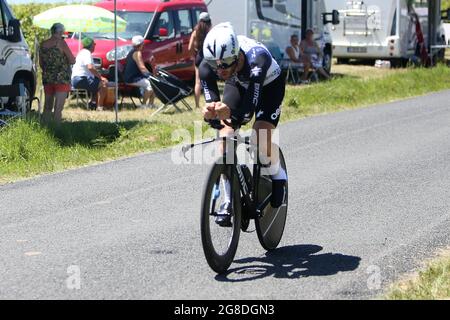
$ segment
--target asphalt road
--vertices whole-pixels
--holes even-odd
[[[420,265],[421,261],[433,255],[437,248],[450,246],[450,90],[414,99],[291,122],[280,126],[282,143],[287,161],[290,181],[290,199],[287,226],[279,249],[267,254],[259,244],[256,233],[242,234],[235,262],[226,276],[217,277],[209,268],[202,253],[199,226],[199,210],[206,167],[201,165],[174,165],[169,150],[41,177],[0,187],[0,298],[65,299],[123,298],[168,299],[273,299],[374,298],[381,294],[390,282]]]

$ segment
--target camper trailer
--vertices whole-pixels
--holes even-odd
[[[15,19],[12,11],[9,7],[5,0],[0,0],[0,86],[8,86],[22,84],[25,89],[25,93],[28,99],[34,96],[36,85],[36,75],[34,66],[30,54],[29,49],[21,30],[19,21]],[[4,97],[0,98],[0,109],[2,103],[7,103],[8,99]]]
[[[327,71],[331,70],[332,50],[332,46],[329,25],[331,23],[339,23],[335,20],[324,20],[325,6],[324,0],[213,0],[205,1],[214,24],[221,22],[228,21],[233,25],[237,33],[255,39],[268,47],[275,59],[281,59],[285,54],[285,50],[289,43],[291,34],[297,34],[300,38],[302,35],[302,30],[309,28],[313,29],[317,40],[324,52],[324,66]]]
[[[348,1],[344,0],[325,0],[327,8],[336,8],[339,12],[340,24],[332,27],[331,33],[333,41],[334,55],[338,58],[338,62],[345,62],[349,59],[382,59],[391,60],[392,64],[404,64],[415,55],[417,46],[417,38],[415,17],[419,16],[420,26],[424,36],[426,46],[442,44],[445,42],[444,32],[440,22],[440,0],[395,0],[389,1],[381,0]]]

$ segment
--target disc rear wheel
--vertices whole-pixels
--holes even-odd
[[[256,219],[255,222],[258,238],[263,248],[267,250],[272,250],[276,248],[281,240],[284,231],[288,207],[288,181],[286,181],[285,190],[285,195],[283,203],[279,208],[271,208],[270,202],[263,211],[262,216]],[[258,189],[258,202],[260,203],[269,197],[270,197],[272,190],[272,180],[266,176],[261,176],[259,180],[260,181]],[[280,166],[287,172],[285,160],[280,149]]]

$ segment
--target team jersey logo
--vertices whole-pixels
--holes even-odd
[[[209,101],[211,100],[211,97],[209,89],[206,81],[201,81],[201,84],[204,90],[204,95],[206,100]]]
[[[251,76],[254,77],[259,77],[262,71],[262,68],[261,68],[257,66],[251,69]]]
[[[253,102],[254,106],[257,106],[259,102],[260,89],[260,85],[259,83],[255,83],[254,87],[254,91]]]
[[[274,120],[275,120],[279,117],[281,112],[281,108],[279,107],[278,107],[275,112],[271,115],[271,119]]]

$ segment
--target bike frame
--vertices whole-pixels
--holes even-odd
[[[248,208],[249,216],[246,218],[255,219],[261,216],[263,211],[269,203],[270,199],[270,195],[260,203],[258,205],[259,180],[260,182],[261,164],[259,158],[259,154],[257,146],[253,145],[246,139],[240,142],[236,135],[232,140],[234,144],[233,148],[234,156],[233,169],[231,172],[231,180],[234,178],[232,174],[237,174],[241,193]],[[256,162],[253,166],[252,185],[248,185],[247,181],[244,175],[241,164],[238,163],[237,155],[236,151],[239,143],[243,143],[250,146],[251,145],[256,148]]]
[[[227,143],[232,142],[233,144],[233,163],[229,164],[233,168],[230,173],[230,180],[233,181],[235,174],[238,178],[240,191],[242,194],[246,205],[248,209],[249,216],[246,218],[253,219],[261,217],[264,210],[270,201],[270,195],[260,203],[258,205],[258,196],[261,167],[259,156],[258,147],[250,142],[248,137],[241,139],[237,134],[238,130],[237,129],[232,137],[218,137],[189,145],[183,147],[182,150],[186,159],[185,153],[190,149],[196,146],[207,144],[219,141],[224,141],[227,147]],[[252,146],[256,148],[256,163],[253,164],[253,170],[252,181],[253,185],[248,185],[242,169],[242,165],[238,163],[237,154],[236,149],[241,142],[248,146]],[[224,162],[226,165],[226,156],[224,156]],[[234,188],[232,184],[230,188]],[[230,191],[233,195],[233,190]]]

